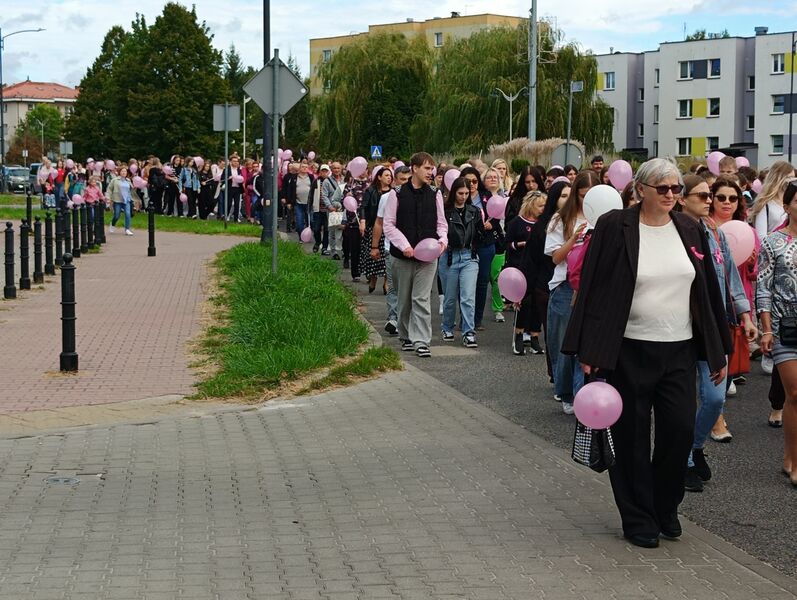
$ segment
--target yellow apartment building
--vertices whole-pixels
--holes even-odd
[[[487,14],[462,16],[456,12],[452,12],[450,17],[429,19],[421,22],[409,18],[404,22],[370,25],[367,32],[338,36],[310,39],[311,95],[319,95],[322,91],[322,84],[316,77],[317,67],[321,62],[330,60],[335,51],[344,46],[371,34],[400,32],[406,36],[422,35],[432,48],[441,48],[447,39],[466,38],[480,30],[504,26],[515,27],[527,21],[527,18]]]

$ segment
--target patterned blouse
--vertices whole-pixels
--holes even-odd
[[[778,337],[780,320],[784,316],[797,316],[797,239],[792,238],[785,230],[772,232],[762,241],[758,264],[758,272],[756,290],[756,303],[758,312],[771,312],[773,337]]]

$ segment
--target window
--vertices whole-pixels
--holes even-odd
[[[747,91],[754,91],[755,89],[755,76],[748,76],[747,79]]]
[[[328,49],[326,49],[322,51],[322,58],[324,62],[329,62],[331,59],[332,51]]]
[[[691,156],[691,138],[677,138],[678,155],[683,156]]]
[[[784,53],[777,53],[772,55],[772,65],[773,63],[772,72],[774,74],[779,74],[785,72],[785,58]]]
[[[329,91],[331,90],[331,81],[330,79],[326,79],[324,82],[324,90],[328,92]]]
[[[660,82],[660,70],[661,69],[658,68],[654,69],[654,86],[658,86]]]
[[[639,138],[643,138],[644,136],[644,124],[642,123],[638,123],[638,131],[637,135]]]
[[[605,72],[604,75],[604,90],[615,90],[615,72]]]
[[[644,102],[645,97],[644,88],[638,88],[638,93],[637,97],[639,102]]]
[[[659,121],[659,105],[654,105],[653,110],[653,123],[658,125]]]
[[[754,130],[755,128],[755,116],[753,115],[747,115],[746,120],[746,129],[749,130]]]
[[[678,100],[678,118],[692,118],[692,106],[693,102],[690,98],[685,100]]]
[[[435,47],[441,47],[443,44],[443,33],[441,32],[436,32],[434,33],[435,43]]]
[[[777,135],[772,135],[771,138],[772,150],[771,154],[783,154],[783,147],[784,137],[781,133]]]
[[[718,58],[714,59],[708,59],[709,75],[710,78],[717,78],[721,76],[721,60]]]
[[[33,103],[28,103],[27,108],[28,111],[35,109],[35,106],[37,106]]]
[[[785,97],[782,95],[772,95],[772,114],[784,114],[785,110]]]
[[[708,117],[720,117],[720,98],[708,98]]]
[[[719,138],[715,136],[707,137],[706,140],[707,150],[712,151],[719,149]]]
[[[694,74],[694,65],[693,61],[680,61],[679,64],[679,79],[692,79]]]

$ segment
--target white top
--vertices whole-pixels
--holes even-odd
[[[544,249],[544,254],[550,256],[564,245],[565,241],[564,236],[563,222],[560,218],[556,217],[554,226],[549,228],[547,232]],[[564,260],[555,266],[553,276],[549,283],[549,290],[552,291],[559,285],[567,280],[567,261]],[[577,219],[574,227],[574,231],[583,224],[587,223],[585,219]]]
[[[767,202],[765,206],[756,216],[754,226],[759,237],[762,240],[777,227],[784,222],[786,215],[781,202],[777,201],[773,199]]]
[[[637,340],[664,342],[684,341],[693,338],[692,322],[689,304],[691,287],[695,276],[695,271],[673,221],[666,225],[656,227],[639,224],[640,242],[636,282],[632,303],[624,337]]]
[[[387,192],[381,195],[377,211],[377,218],[381,218],[384,219],[385,211],[390,193],[391,192]],[[385,250],[388,254],[390,250],[390,243],[386,235],[384,238],[384,244]]]

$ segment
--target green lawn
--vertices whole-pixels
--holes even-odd
[[[316,369],[336,365],[325,384],[335,385],[376,372],[401,367],[397,354],[388,348],[355,356],[368,337],[368,329],[355,313],[355,296],[338,280],[338,268],[336,264],[305,253],[298,244],[280,242],[280,269],[276,277],[270,273],[271,247],[257,243],[244,243],[220,254],[216,262],[220,293],[213,298],[221,324],[208,328],[201,344],[216,372],[198,385],[199,397],[256,397],[266,389],[274,389]],[[347,358],[346,364],[338,365],[339,359]]]
[[[0,194],[0,206],[19,205],[24,207],[26,200],[26,196],[21,194],[20,195],[4,194]],[[33,205],[36,206],[38,202],[38,197],[33,197]]]

